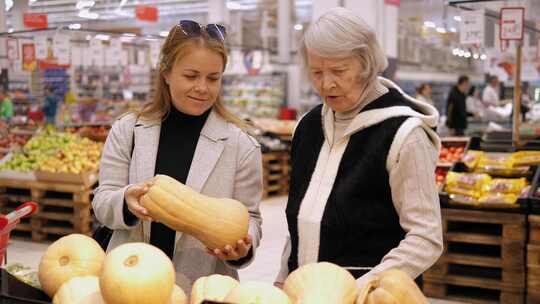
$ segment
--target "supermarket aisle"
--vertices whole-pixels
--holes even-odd
[[[286,221],[284,215],[284,210],[286,202],[286,196],[281,197],[277,197],[266,200],[261,203],[261,210],[263,217],[263,238],[255,260],[250,266],[240,271],[241,280],[246,281],[254,281],[273,282],[279,269],[281,255],[287,231]],[[27,266],[37,269],[39,260],[48,244],[43,244],[19,241],[11,241],[8,251],[8,259],[9,263],[19,262]],[[453,302],[438,300],[431,300],[431,304],[456,304],[459,302]]]

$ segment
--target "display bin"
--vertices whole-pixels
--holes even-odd
[[[533,182],[530,193],[529,192],[529,197],[530,213],[533,214],[540,215],[540,197],[539,197],[535,195],[538,190],[539,190],[539,186],[538,184],[540,181],[540,170],[537,170],[537,171],[534,177]]]
[[[57,173],[41,171],[36,171],[35,174],[37,180],[41,182],[56,183],[60,183],[75,184],[82,185],[86,187],[91,187],[97,182],[98,176],[97,171],[82,172],[78,174],[70,173]]]
[[[531,166],[525,176],[513,176],[516,178],[525,177],[531,186],[527,197],[520,197],[515,204],[505,204],[483,203],[474,204],[474,205],[455,202],[450,199],[449,194],[444,191],[444,186],[440,189],[439,196],[441,207],[452,209],[467,209],[474,210],[493,211],[526,214],[530,213],[530,206],[529,199],[534,188],[536,188],[535,182],[535,178],[538,172],[538,166]],[[456,162],[450,171],[461,173],[469,172],[467,166],[461,162]],[[489,174],[493,177],[500,177],[498,176]]]
[[[0,297],[0,304],[24,304],[28,303],[35,304],[48,304],[52,302],[50,298],[42,291],[27,284],[19,280],[9,273],[4,269],[0,269],[0,278],[1,282]]]

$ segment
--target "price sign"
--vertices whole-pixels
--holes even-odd
[[[520,7],[516,7],[514,8],[501,8],[500,15],[500,40],[523,40],[524,24],[524,8]]]

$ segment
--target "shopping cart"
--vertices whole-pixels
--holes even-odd
[[[34,202],[28,202],[24,203],[12,212],[6,215],[0,214],[0,266],[5,263],[6,257],[7,247],[10,235],[11,230],[19,223],[21,218],[30,216],[38,211],[38,205]]]

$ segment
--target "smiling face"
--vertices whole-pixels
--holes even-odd
[[[186,114],[197,116],[201,115],[213,106],[219,95],[221,88],[221,79],[224,68],[224,62],[222,56],[217,52],[202,46],[193,45],[186,48],[175,63],[169,73],[165,75],[165,79],[169,87],[169,91],[172,98],[172,105],[178,110]]]
[[[361,65],[359,59],[353,56],[339,59],[324,58],[307,51],[307,60],[310,77],[316,90],[330,108],[336,112],[343,112],[352,109],[358,104],[362,89],[360,78]]]

